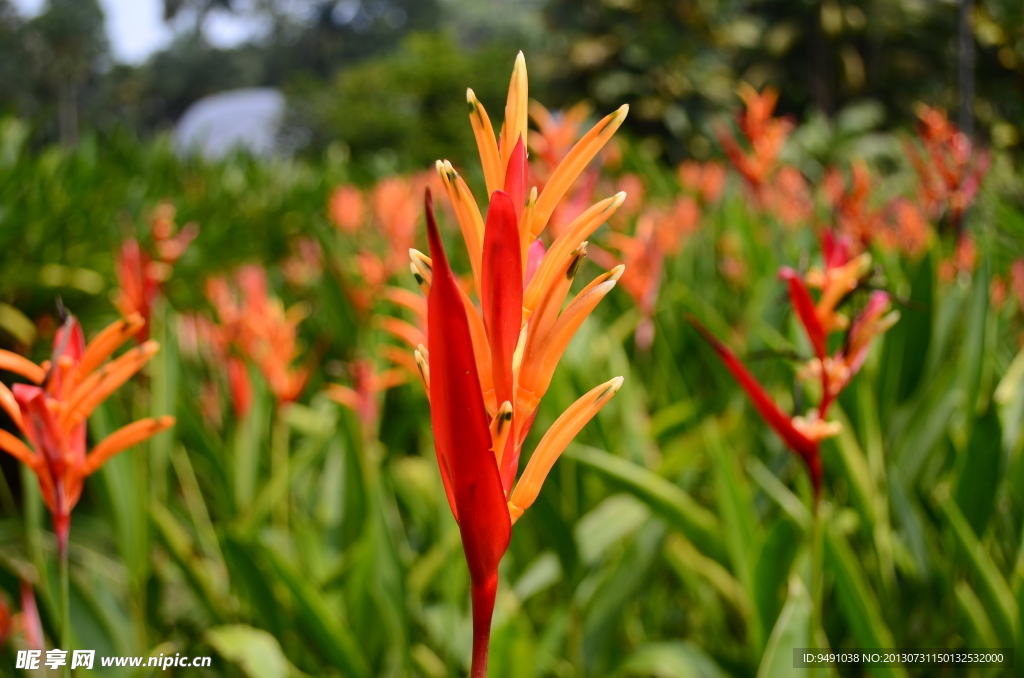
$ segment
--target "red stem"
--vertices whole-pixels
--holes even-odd
[[[488,575],[481,581],[474,581],[471,586],[473,622],[473,641],[472,662],[470,678],[486,678],[491,624],[496,595],[498,580],[497,571]]]

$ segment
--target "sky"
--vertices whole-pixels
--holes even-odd
[[[165,46],[173,39],[174,29],[164,23],[162,18],[163,6],[162,0],[98,0],[106,16],[107,32],[114,58],[123,63],[140,64],[154,52]],[[205,37],[213,44],[219,47],[231,47],[259,34],[263,28],[251,19],[240,18],[216,11],[209,15],[204,26]],[[33,16],[43,8],[46,0],[13,0],[14,5],[24,16]]]

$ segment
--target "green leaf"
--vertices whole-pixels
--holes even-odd
[[[973,647],[982,647],[995,648],[1000,646],[999,640],[984,606],[966,581],[961,580],[956,582],[954,589],[958,607],[964,615],[974,637],[967,638]]]
[[[277,639],[265,631],[245,625],[234,625],[211,628],[205,634],[205,639],[220,655],[238,665],[248,678],[287,678],[289,674],[288,662]]]
[[[857,646],[867,648],[889,648],[896,646],[891,632],[882,616],[878,600],[874,592],[869,586],[859,560],[843,536],[830,524],[825,532],[824,551],[826,571],[832,574],[840,607],[850,627]],[[875,668],[878,677],[905,678],[906,672],[902,666],[882,666]]]
[[[758,641],[758,652],[764,650],[766,629],[773,628],[785,602],[785,586],[798,550],[802,533],[798,526],[792,521],[786,518],[782,518],[774,523],[760,543],[753,557],[754,563],[751,581],[751,596],[758,619],[762,636]]]
[[[691,678],[725,678],[727,674],[712,659],[693,643],[688,641],[669,641],[642,645],[627,658],[614,675],[618,677]]]
[[[969,443],[959,462],[960,468],[954,493],[956,501],[975,534],[982,535],[995,507],[996,492],[1001,479],[1001,469],[1003,458],[1001,442],[1002,437],[999,419],[994,408],[990,407],[986,413],[975,422]]]
[[[955,501],[950,497],[947,486],[940,486],[935,493],[942,514],[965,555],[969,569],[974,577],[975,587],[988,612],[1003,647],[1010,647],[1014,645],[1015,637],[1015,623],[1019,613],[1016,600],[1012,594],[1011,589],[982,545]]]
[[[674,528],[679,530],[702,551],[720,562],[727,562],[728,557],[721,535],[721,526],[715,515],[697,503],[682,489],[651,471],[637,465],[594,448],[572,444],[564,455],[600,472],[635,495],[661,516]]]
[[[990,278],[988,256],[982,258],[982,262],[973,277],[973,285],[966,322],[965,335],[961,344],[959,381],[965,396],[963,404],[968,423],[966,429],[971,431],[978,400],[983,366],[982,362],[985,346],[984,336],[989,303]]]
[[[616,494],[605,499],[576,523],[574,534],[581,560],[585,565],[592,566],[600,562],[611,547],[637,531],[650,518],[650,511],[646,504],[629,494]]]
[[[1024,347],[1017,354],[997,387],[993,398],[998,407],[1004,435],[1003,441],[1006,450],[1015,450],[1020,444],[1022,439],[1021,434],[1024,429]]]
[[[733,571],[741,582],[749,588],[748,561],[758,523],[758,519],[754,512],[750,490],[745,477],[741,472],[736,455],[732,450],[727,450],[722,443],[715,420],[711,419],[703,426],[705,445],[712,451],[715,462],[715,491],[719,512],[722,517],[726,534],[725,540],[729,551]]]
[[[195,551],[191,538],[186,530],[167,508],[155,501],[150,504],[149,514],[159,536],[173,558],[182,570],[198,598],[216,621],[223,621],[226,617],[225,602],[216,587],[216,579],[209,566]]]
[[[757,673],[757,678],[774,678],[786,676],[796,676],[807,671],[793,669],[793,648],[806,648],[810,646],[810,620],[812,608],[812,601],[806,587],[800,578],[794,574],[789,579],[789,590],[786,603],[779,615],[765,648]]]
[[[845,479],[855,506],[869,534],[878,522],[875,512],[876,492],[866,457],[857,440],[850,422],[837,403],[832,409],[833,418],[840,422],[842,429],[833,446],[830,442],[826,447],[826,451],[835,450]]]
[[[346,622],[329,608],[323,593],[281,555],[274,549],[265,547],[261,550],[281,581],[291,592],[302,630],[330,662],[346,676],[357,678],[369,678],[371,674],[369,667],[360,647]]]

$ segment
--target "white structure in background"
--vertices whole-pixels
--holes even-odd
[[[271,88],[252,88],[223,92],[203,98],[191,105],[178,122],[174,135],[176,148],[179,154],[195,152],[208,159],[220,159],[234,150],[246,150],[257,156],[273,155],[278,149],[277,139],[286,108],[285,96],[279,91]]]

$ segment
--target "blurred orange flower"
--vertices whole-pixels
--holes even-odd
[[[51,513],[61,553],[66,553],[71,513],[81,494],[85,478],[95,472],[114,455],[172,426],[174,417],[147,418],[128,425],[111,434],[86,454],[86,419],[102,402],[148,362],[158,349],[156,342],[147,341],[106,364],[106,360],[120,345],[143,330],[145,320],[137,313],[106,327],[86,346],[80,325],[75,317],[68,315],[55,335],[51,359],[39,366],[12,352],[0,350],[0,369],[15,373],[32,383],[17,383],[11,389],[0,383],[0,405],[28,441],[28,445],[6,431],[0,430],[0,447],[30,468],[36,474],[43,498]]]
[[[945,111],[919,103],[917,112],[919,119],[917,131],[919,140],[925,151],[923,156],[917,146],[909,141],[905,143],[905,151],[920,180],[919,192],[922,205],[933,218],[939,218],[944,213],[948,215],[952,228],[959,233],[964,215],[975,199],[992,158],[987,151],[975,149],[970,139],[948,120]]]
[[[176,232],[175,209],[171,203],[163,202],[154,209],[150,219],[150,229],[157,255],[155,260],[143,251],[137,239],[129,238],[124,241],[115,263],[119,287],[113,302],[124,318],[138,312],[144,320],[145,325],[136,337],[136,341],[145,341],[148,337],[153,303],[160,292],[162,283],[170,277],[173,265],[187,249],[198,234],[199,229],[197,224],[190,222]]]
[[[720,144],[733,166],[745,179],[755,195],[759,201],[762,189],[773,176],[778,164],[780,154],[787,138],[793,127],[793,123],[787,119],[772,117],[778,98],[778,91],[769,87],[759,93],[750,85],[744,82],[739,85],[738,92],[746,107],[737,114],[737,123],[748,151],[725,125],[719,125],[716,131]]]
[[[365,208],[364,200],[361,191],[353,185],[345,185],[335,189],[330,198],[328,209],[331,220],[338,229],[349,234],[355,233],[363,223]]]
[[[308,312],[299,304],[286,310],[280,299],[269,295],[265,269],[255,265],[247,265],[238,270],[235,277],[238,295],[233,292],[225,279],[220,277],[211,278],[207,284],[207,295],[217,314],[228,340],[236,345],[260,370],[278,401],[284,403],[293,401],[301,394],[309,374],[308,366],[294,366],[293,362],[301,353],[298,345],[297,326]]]

